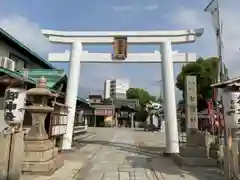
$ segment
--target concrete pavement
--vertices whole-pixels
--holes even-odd
[[[30,179],[43,180],[51,179],[58,180],[66,180],[70,179],[83,180],[177,180],[205,180],[209,179],[214,180],[219,180],[224,179],[218,175],[217,169],[197,168],[180,168],[169,158],[165,158],[160,155],[163,150],[165,145],[165,140],[164,133],[156,132],[132,131],[131,129],[123,128],[89,128],[90,132],[97,135],[89,139],[82,139],[77,143],[75,144],[75,148],[73,151],[66,154],[64,167],[57,171],[50,177],[33,177]]]

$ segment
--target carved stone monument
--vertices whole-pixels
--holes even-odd
[[[25,139],[25,149],[23,165],[23,172],[30,174],[38,174],[49,175],[57,169],[63,165],[63,155],[59,154],[58,150],[55,146],[55,141],[49,139],[45,129],[45,119],[48,113],[53,112],[54,108],[49,106],[48,103],[49,99],[56,95],[52,93],[46,89],[46,80],[43,76],[39,81],[39,82],[36,88],[31,89],[27,91],[27,97],[31,104],[32,105],[26,106],[26,110],[31,114],[32,118],[32,126],[30,131]]]
[[[196,84],[197,84],[196,80],[196,76],[188,76],[186,77],[185,90],[185,98],[186,120],[186,124],[187,134],[189,134],[189,135],[198,131],[198,125],[197,108],[197,89]]]
[[[209,153],[210,145],[213,141],[214,138],[209,133],[201,132],[198,131],[197,98],[197,87],[196,76],[188,76],[186,77],[185,88],[185,110],[186,116],[185,114],[186,119],[185,120],[186,126],[187,140],[186,145],[180,147],[180,154],[179,154],[174,157],[176,162],[177,163],[181,165],[192,166],[215,166],[217,162],[213,159],[209,157]]]
[[[197,86],[196,76],[188,76],[186,77],[185,86],[185,114],[186,120],[185,118],[187,137],[187,145],[192,146],[193,144],[194,146],[196,142],[194,138],[191,138],[198,133],[198,128],[197,101]]]

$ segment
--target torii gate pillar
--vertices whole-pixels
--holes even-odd
[[[66,132],[63,137],[62,145],[62,149],[71,149],[73,132],[75,116],[78,91],[80,72],[81,68],[80,67],[80,61],[82,53],[83,48],[82,47],[82,43],[80,42],[73,42],[70,57],[69,69],[66,94],[65,104],[69,106],[68,119],[67,127]]]
[[[162,74],[163,91],[164,95],[164,116],[165,122],[166,142],[166,153],[172,154],[173,153],[179,153],[179,144],[178,129],[177,120],[176,107],[175,92],[174,73],[173,69],[172,50],[172,46],[170,41],[165,41],[167,42],[163,42],[161,46],[162,62],[161,70]]]

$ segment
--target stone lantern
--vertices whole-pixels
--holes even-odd
[[[32,105],[26,106],[26,111],[28,111],[32,118],[32,126],[28,134],[25,139],[25,153],[23,165],[23,171],[28,173],[35,174],[50,174],[59,167],[63,165],[63,160],[58,152],[58,150],[55,146],[55,141],[49,139],[48,135],[45,129],[45,120],[48,114],[54,111],[54,108],[48,105],[49,99],[50,99],[56,96],[56,94],[54,94],[47,89],[46,88],[46,79],[43,77],[41,77],[38,84],[36,88],[31,89],[27,91],[27,97],[31,104]]]
[[[30,140],[41,140],[48,139],[48,136],[45,129],[45,119],[48,113],[49,113],[53,112],[54,108],[49,106],[48,105],[48,100],[56,95],[54,94],[47,89],[46,88],[46,80],[43,76],[39,81],[37,88],[34,88],[27,91],[27,96],[28,100],[33,104],[31,105],[26,107],[26,110],[31,114],[32,118],[32,125],[31,129],[28,134],[27,139]]]

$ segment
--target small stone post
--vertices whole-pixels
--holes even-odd
[[[134,113],[131,113],[130,117],[131,115],[131,129],[134,129]]]
[[[118,127],[118,119],[119,115],[118,112],[115,112],[115,127]]]
[[[84,125],[86,132],[88,128],[88,117],[84,116]]]

